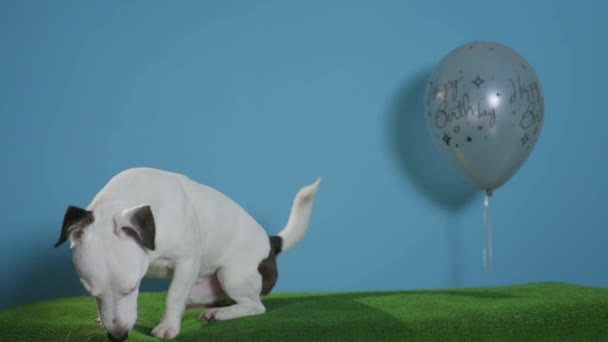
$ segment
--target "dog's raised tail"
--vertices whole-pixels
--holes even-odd
[[[271,238],[272,249],[278,254],[282,251],[287,251],[303,239],[308,227],[312,209],[313,201],[321,180],[319,177],[315,182],[302,188],[297,194],[294,199],[288,221],[283,230],[276,236]]]

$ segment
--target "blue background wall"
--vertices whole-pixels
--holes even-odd
[[[67,204],[85,205],[113,174],[125,168],[145,165],[181,172],[221,190],[241,203],[272,233],[278,232],[286,221],[293,195],[301,186],[323,176],[308,236],[303,243],[280,259],[281,277],[276,291],[376,290],[476,286],[552,281],[608,286],[605,209],[608,172],[606,90],[608,50],[605,43],[607,4],[599,1],[421,1],[195,1],[163,2],[1,1],[0,6],[0,192],[1,237],[0,242],[0,307],[46,298],[84,294],[75,276],[68,247],[53,249]],[[497,191],[491,203],[494,227],[495,271],[491,280],[485,278],[481,265],[483,196],[450,167],[432,146],[421,113],[422,89],[432,67],[450,50],[471,40],[493,40],[514,48],[534,66],[542,84],[546,101],[545,121],[540,140],[528,161],[506,185]],[[164,289],[165,282],[145,282],[145,289]]]

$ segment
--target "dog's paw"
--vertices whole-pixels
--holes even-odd
[[[203,319],[207,321],[208,322],[212,322],[216,320],[216,318],[215,316],[217,312],[220,308],[214,307],[210,308],[209,308],[203,312],[200,316],[200,319],[203,320]]]
[[[95,322],[98,324],[102,324],[101,318],[99,316],[95,318]]]
[[[160,324],[155,327],[152,331],[151,335],[158,338],[167,339],[172,339],[176,337],[179,333],[180,329],[179,325],[174,325],[161,322]]]

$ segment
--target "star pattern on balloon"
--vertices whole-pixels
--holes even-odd
[[[483,79],[482,80],[478,74],[476,78],[476,79],[471,82],[478,88],[485,82]]]
[[[446,133],[444,133],[443,140],[446,144],[446,145],[450,145],[450,143],[451,137]]]

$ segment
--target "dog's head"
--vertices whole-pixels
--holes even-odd
[[[146,251],[155,249],[155,224],[150,206],[143,205],[125,210],[111,212],[111,209],[90,211],[71,206],[66,211],[60,237],[55,247],[59,246],[70,238],[74,265],[83,286],[96,300],[101,321],[108,332],[108,337],[114,341],[124,341],[137,320],[137,300],[140,282],[145,274],[149,263]]]

